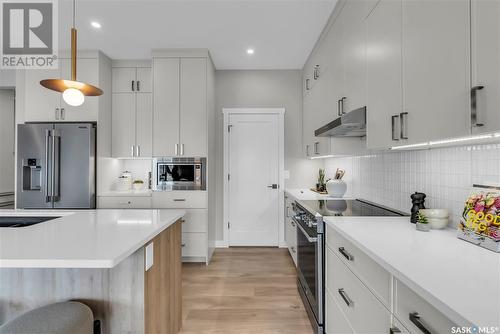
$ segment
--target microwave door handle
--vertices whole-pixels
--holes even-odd
[[[297,224],[296,224],[299,228],[303,234],[307,239],[309,242],[314,243],[312,242],[317,242],[317,238],[309,236],[308,234],[302,226],[297,221]]]

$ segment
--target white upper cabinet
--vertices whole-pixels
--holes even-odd
[[[152,69],[149,67],[140,67],[136,69],[136,87],[137,91],[145,93],[147,92],[150,93],[152,92]]]
[[[154,58],[153,63],[153,71],[154,69],[153,82],[154,91],[153,98],[153,156],[176,156],[179,152],[179,121],[180,117],[179,112],[180,103],[179,96],[180,88],[179,83],[180,73],[179,75],[180,62],[180,58]]]
[[[208,81],[208,74],[213,68],[207,51],[163,51],[156,51],[153,60],[153,156],[167,156],[207,157],[208,153],[207,140],[208,142],[207,115],[209,103],[207,95],[212,86]]]
[[[473,133],[488,132],[498,131],[500,128],[500,2],[493,0],[472,0],[472,31],[472,81],[471,94],[476,98],[476,106],[471,105],[472,127]]]
[[[145,67],[114,67],[112,71],[113,92],[112,115],[112,155],[115,157],[152,157],[152,112],[153,108],[152,93],[143,91],[143,89],[150,90],[151,84],[151,76],[151,68]]]
[[[400,139],[400,121],[403,110],[402,97],[402,83],[401,70],[402,56],[401,52],[402,42],[402,0],[381,0],[365,21],[366,35],[366,82],[367,104],[367,145],[369,149],[385,148],[397,145]]]
[[[179,154],[194,157],[207,157],[207,58],[181,58],[180,63],[180,148]]]
[[[431,140],[461,136],[470,134],[469,78],[470,66],[469,55],[470,51],[469,42],[470,31],[469,0],[455,0],[453,1],[403,1],[403,94],[404,108],[401,121],[402,127],[399,144],[408,144],[425,142]]]
[[[48,89],[40,85],[41,80],[60,77],[60,70],[24,70],[24,79],[25,83],[23,87],[17,87],[15,92],[24,91],[24,121],[55,121],[60,119],[60,105],[62,97],[60,93]]]
[[[112,69],[112,85],[113,93],[124,93],[133,92],[135,89],[136,71],[136,67],[117,67]]]
[[[342,10],[340,17],[340,21],[342,33],[342,47],[341,51],[343,58],[343,73],[344,77],[342,102],[342,106],[344,113],[357,109],[366,105],[365,88],[365,36],[364,25],[366,1],[348,1]]]
[[[97,122],[99,117],[99,112],[105,113],[110,111],[103,110],[99,110],[101,101],[104,97],[87,96],[82,106],[74,107],[66,104],[62,98],[62,94],[48,89],[40,85],[40,81],[46,79],[71,79],[71,60],[67,58],[59,58],[59,69],[55,70],[32,70],[18,71],[19,80],[17,82],[16,91],[18,95],[18,99],[22,99],[24,103],[21,104],[18,120],[24,122]],[[104,90],[104,94],[111,94],[111,90],[106,80],[109,60],[106,56],[99,52],[93,51],[87,51],[83,57],[77,59],[77,80],[83,82],[96,86]]]

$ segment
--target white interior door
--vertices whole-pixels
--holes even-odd
[[[279,114],[229,114],[230,131],[228,137],[228,168],[230,177],[228,187],[229,246],[278,246],[279,240],[279,191],[278,187],[280,174],[279,169]]]

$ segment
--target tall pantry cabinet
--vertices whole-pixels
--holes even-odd
[[[184,262],[209,262],[215,247],[215,162],[215,69],[207,49],[180,50],[153,50],[152,72],[153,82],[153,106],[152,157],[205,157],[207,161],[207,191],[176,191],[170,192],[154,191],[152,197],[152,207],[157,208],[181,208],[186,210],[182,230],[182,256]]]

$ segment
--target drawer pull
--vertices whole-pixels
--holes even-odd
[[[187,200],[185,199],[173,199],[173,201],[178,202],[184,202]]]
[[[339,247],[338,249],[339,251],[346,259],[350,261],[354,261],[354,256],[347,252],[344,247]]]
[[[341,288],[337,290],[339,294],[342,298],[348,307],[354,307],[354,303],[349,297],[346,293],[343,288]]]
[[[396,327],[391,327],[393,328],[390,328],[389,334],[394,334],[401,333],[400,329]]]
[[[418,312],[412,312],[414,313],[409,313],[409,319],[422,333],[427,334],[432,334],[432,332],[427,329],[420,319],[421,319],[420,314],[419,316]]]

